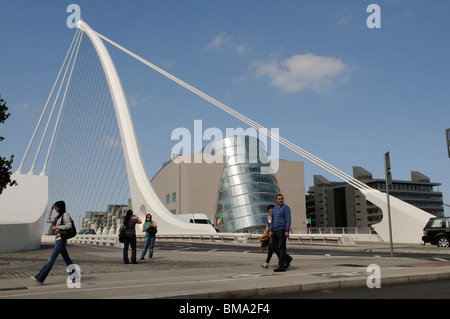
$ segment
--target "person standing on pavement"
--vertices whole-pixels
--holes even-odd
[[[273,251],[277,254],[279,260],[278,263],[278,267],[273,271],[278,272],[283,272],[289,267],[291,262],[294,259],[286,253],[286,242],[288,238],[291,225],[291,211],[288,205],[284,204],[284,196],[281,194],[277,194],[276,199],[277,204],[274,208],[272,214],[272,221],[269,228],[269,236],[272,240],[272,247]]]
[[[128,256],[128,251],[130,244],[132,252],[131,256],[131,264],[137,264],[136,257],[136,239],[135,224],[141,224],[142,222],[138,216],[134,214],[132,210],[128,210],[124,219],[125,232],[123,252],[123,261],[126,265],[130,263]]]
[[[62,238],[60,232],[62,230],[69,230],[72,226],[72,219],[66,211],[66,206],[64,201],[56,201],[52,206],[47,219],[47,222],[52,224],[50,230],[50,234],[55,235],[55,245],[54,249],[47,262],[36,276],[30,276],[34,281],[42,285],[50,272],[53,266],[53,265],[59,254],[61,254],[66,265],[68,267],[73,264],[73,263],[68,254],[66,247],[67,242],[66,239]],[[58,215],[54,218],[52,218],[52,212],[54,208]]]
[[[268,251],[268,252],[265,263],[260,265],[262,266],[261,267],[268,269],[270,261],[273,254],[272,244],[272,240],[269,236],[268,245],[267,243]],[[266,225],[265,234],[269,235],[269,228],[272,221],[272,214],[274,206],[273,204],[272,204],[268,206],[267,209],[269,213],[268,220]]]
[[[147,249],[149,249],[149,259],[152,259],[153,254],[154,244],[156,237],[156,232],[157,226],[156,222],[153,221],[152,218],[151,214],[147,214],[146,217],[146,221],[145,221],[143,226],[143,230],[145,233],[145,241],[143,250],[141,256],[140,260],[144,260]]]

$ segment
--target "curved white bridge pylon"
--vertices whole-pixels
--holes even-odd
[[[212,234],[216,232],[214,228],[210,225],[186,223],[175,218],[168,210],[159,199],[148,179],[147,174],[143,165],[131,116],[129,110],[128,103],[119,77],[113,62],[105,46],[95,31],[90,28],[88,24],[80,19],[78,26],[90,39],[100,59],[108,83],[116,114],[122,141],[124,155],[130,189],[131,199],[133,210],[141,219],[144,223],[146,213],[152,214],[153,220],[157,221],[159,234]]]

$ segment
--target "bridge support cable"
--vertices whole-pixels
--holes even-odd
[[[101,38],[123,51],[154,70],[209,102],[236,118],[281,144],[291,150],[337,177],[347,183],[358,189],[373,190],[370,187],[358,180],[333,166],[310,153],[284,138],[266,128],[222,103],[171,74],[139,56],[120,45],[100,34],[95,33]]]
[[[55,143],[49,167],[49,178],[51,189],[49,193],[49,204],[61,199],[65,200],[71,213],[80,229],[82,218],[87,211],[94,215],[107,215],[108,207],[112,210],[125,205],[130,197],[123,155],[122,145],[110,92],[101,64],[93,46],[88,37],[84,37],[79,48],[79,54],[65,102],[64,111],[61,115],[61,121],[58,133],[55,137]],[[116,221],[106,216],[103,221],[97,224],[84,225],[96,229],[100,228],[108,230],[117,228]]]
[[[79,51],[78,50],[80,42],[82,36],[80,35],[77,40],[77,43],[72,51],[68,62],[62,79],[60,83],[58,91],[55,97],[53,105],[41,138],[40,143],[36,152],[29,174],[33,174],[33,171],[36,164],[44,141],[46,137],[49,126],[53,118],[53,114],[55,110],[62,89],[65,82],[65,90],[59,108],[58,116],[57,117],[52,136],[51,136],[47,154],[48,156],[51,150],[54,138],[54,135],[58,126],[59,122],[60,115],[63,108],[67,90],[68,86],[69,86],[72,73],[69,74],[69,78],[66,80],[67,73],[69,69],[73,70],[73,67],[75,63],[77,54],[74,55],[74,53]],[[47,165],[48,157],[44,161],[42,170],[41,175],[45,175],[45,169]]]
[[[22,169],[35,138],[39,128],[42,122],[42,120],[53,95],[53,93],[59,81],[62,71],[66,65],[66,70],[70,62],[66,64],[69,55],[72,57],[76,43],[79,43],[79,39],[82,34],[78,29],[75,35],[71,44],[59,71],[59,72],[52,88],[46,103],[36,126],[26,150],[21,162],[17,170],[17,173],[21,173],[21,169]],[[39,153],[42,146],[42,138],[41,143],[36,154],[29,173],[32,173]],[[64,81],[62,80],[61,84]],[[42,135],[45,136],[45,133]]]
[[[47,193],[46,197],[46,212],[56,200],[64,200],[79,229],[82,227],[81,221],[86,212],[93,212],[93,214],[107,214],[108,208],[117,212],[121,207],[127,207],[130,191],[118,123],[107,79],[93,44],[81,29],[77,29],[65,57],[26,150],[16,174],[21,175],[23,170],[27,176],[45,177],[48,184],[45,188]],[[109,217],[107,230],[117,229],[117,223]],[[43,224],[45,234],[49,225]]]
[[[72,76],[74,68],[77,58],[81,42],[82,36],[80,36],[78,40],[78,45],[76,46],[76,50],[75,55],[73,58],[73,62],[71,65],[70,73],[68,78],[66,84],[63,96],[61,102],[59,110],[53,130],[53,131],[47,152],[46,158],[45,158],[41,174],[45,174],[45,172],[48,162],[50,154],[53,144],[56,132],[60,121],[61,115],[65,101]],[[73,50],[72,55],[74,52]],[[58,94],[59,96],[59,91]]]

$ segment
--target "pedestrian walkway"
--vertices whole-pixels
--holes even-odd
[[[122,263],[122,249],[117,247],[71,244],[67,247],[72,260],[80,266],[81,276],[78,288],[69,288],[66,281],[68,275],[61,257],[59,257],[44,285],[38,285],[29,278],[35,275],[45,263],[53,248],[53,244],[44,244],[37,250],[13,253],[0,253],[0,299],[78,298],[85,299],[111,298],[152,299],[160,298],[205,299],[256,298],[263,296],[326,289],[337,289],[347,287],[362,287],[383,285],[450,278],[450,262],[440,258],[432,258],[434,250],[429,251],[419,246],[414,248],[421,252],[430,252],[430,258],[400,257],[377,257],[377,251],[389,251],[389,247],[385,245],[348,246],[333,246],[336,250],[364,250],[372,253],[362,256],[339,256],[331,254],[304,255],[300,253],[292,253],[293,261],[289,269],[283,273],[273,273],[277,259],[274,254],[270,269],[265,269],[259,266],[265,261],[266,253],[259,253],[257,244],[247,244],[249,249],[243,252],[235,251],[221,251],[214,249],[206,251],[192,251],[180,249],[174,242],[173,249],[165,250],[156,250],[153,260],[144,260],[135,265]],[[403,251],[411,251],[411,247],[402,247]],[[321,246],[314,246],[319,250]]]

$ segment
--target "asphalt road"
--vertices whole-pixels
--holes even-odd
[[[364,299],[368,300],[379,299],[450,299],[450,280],[444,280],[440,281],[434,281],[392,285],[385,285],[380,288],[374,288],[370,289],[366,287],[316,291],[310,292],[303,292],[300,294],[291,294],[271,296],[267,296],[266,299],[276,299],[280,300],[299,299]],[[391,258],[390,250],[382,251],[373,251],[364,248],[358,249],[353,248],[349,249],[344,248],[340,249],[323,247],[317,248],[309,246],[304,247],[298,246],[288,246],[288,252],[293,254],[302,255],[356,256],[373,257],[377,256]],[[189,251],[225,251],[244,252],[248,251],[252,247],[235,245],[191,243],[179,242],[175,243],[167,242],[158,242],[158,249],[174,250],[174,244],[178,250]],[[450,261],[450,254],[448,254],[447,249],[439,249],[432,253],[419,252],[396,252],[394,248],[394,257],[406,257],[434,261]],[[264,299],[259,296],[258,299]]]
[[[369,249],[355,247],[349,248],[333,246],[333,247],[308,245],[302,246],[292,245],[287,248],[288,253],[300,255],[321,256],[327,255],[332,256],[349,256],[372,257],[391,257],[390,250],[385,248],[385,251],[373,251]],[[255,252],[255,247],[244,245],[233,244],[229,245],[225,244],[203,243],[194,242],[190,243],[186,242],[166,242],[160,241],[155,244],[155,249],[164,250],[199,251],[214,251],[251,252]],[[447,253],[448,248],[446,248],[436,250],[436,253],[416,252],[396,252],[394,248],[394,257],[409,257],[433,261],[434,260],[450,261],[450,254]],[[143,247],[143,244],[138,242],[138,250]]]
[[[310,292],[303,292],[300,294],[294,294],[274,295],[263,298],[259,295],[258,299],[372,299],[450,299],[450,280],[442,280],[440,281],[435,281],[411,283],[407,284],[389,285],[382,286],[379,288],[374,288],[370,289],[366,287],[354,288],[346,288],[335,290],[326,290]]]

